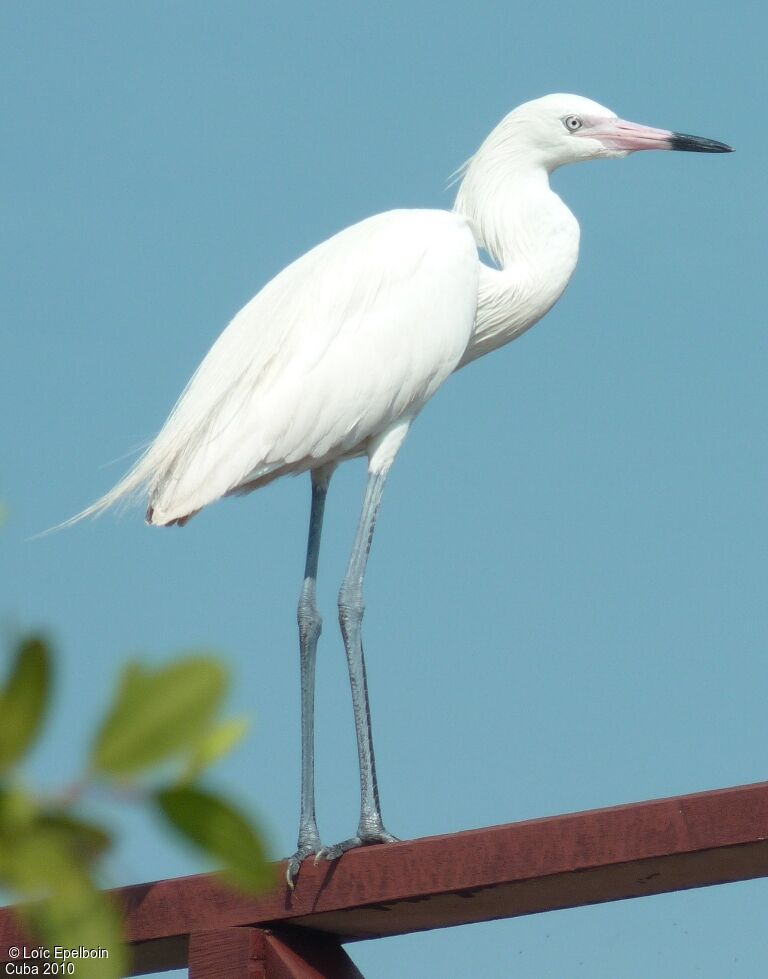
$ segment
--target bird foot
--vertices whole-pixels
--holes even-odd
[[[316,866],[321,860],[330,861],[338,859],[341,855],[349,850],[361,847],[383,843],[395,843],[401,840],[383,829],[372,831],[366,831],[333,846],[320,848],[316,853],[314,861]]]
[[[325,849],[318,838],[316,841],[299,846],[298,850],[289,859],[286,871],[286,880],[290,890],[294,889],[301,864],[303,860],[310,856],[314,855],[317,863],[318,856]]]

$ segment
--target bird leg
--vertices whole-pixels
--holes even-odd
[[[345,577],[340,590],[338,603],[340,624],[348,663],[359,759],[361,794],[361,810],[357,835],[334,846],[322,848],[316,855],[315,863],[322,859],[333,860],[349,849],[369,844],[398,841],[384,827],[381,814],[376,775],[367,684],[361,634],[361,627],[364,610],[363,593],[363,581],[386,476],[386,471],[369,474],[362,511]]]
[[[304,579],[297,610],[300,645],[301,723],[301,806],[297,850],[289,860],[286,875],[289,886],[293,887],[302,860],[309,855],[318,853],[322,847],[316,823],[314,787],[314,703],[316,651],[322,628],[322,620],[316,604],[316,582],[322,525],[327,492],[333,466],[312,470],[312,500]]]

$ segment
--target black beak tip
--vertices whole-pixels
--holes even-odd
[[[733,148],[726,144],[718,141],[686,134],[674,132],[671,137],[671,149],[679,151],[719,153],[728,153],[733,152]]]

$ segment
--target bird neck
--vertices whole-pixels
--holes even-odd
[[[457,195],[454,210],[468,218],[473,226],[479,245],[487,250],[497,265],[504,269],[522,266],[537,269],[548,265],[553,256],[553,245],[558,251],[573,252],[572,244],[578,245],[578,226],[572,214],[550,187],[548,171],[542,166],[524,165],[523,161],[481,151],[469,162]],[[576,253],[572,257],[575,266]]]
[[[459,367],[509,342],[538,321],[556,302],[568,284],[578,259],[579,226],[571,212],[550,188],[547,169],[518,166],[507,156],[504,167],[481,152],[469,163],[457,197],[455,210],[466,217],[473,227],[478,245],[486,249],[500,269],[493,269],[481,264],[475,330]]]

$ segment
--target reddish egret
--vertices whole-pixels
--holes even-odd
[[[506,116],[462,169],[455,210],[396,210],[366,219],[320,244],[276,276],[235,317],[213,345],[176,404],[160,433],[124,479],[80,516],[96,513],[127,496],[148,494],[147,522],[156,525],[183,525],[202,508],[224,496],[247,493],[283,475],[310,471],[312,492],[305,574],[298,607],[301,691],[301,808],[297,851],[288,863],[288,880],[292,884],[304,857],[334,859],[350,848],[396,839],[385,829],[379,804],[361,633],[364,576],[376,520],[388,472],[415,416],[453,371],[519,336],[550,309],[564,291],[577,261],[580,226],[549,184],[550,173],[563,164],[592,159],[622,157],[641,149],[729,152],[724,143],[626,122],[599,104],[578,96],[558,94],[525,103]],[[367,455],[368,480],[354,544],[339,595],[338,612],[349,669],[360,767],[361,807],[357,835],[334,846],[323,847],[317,828],[314,797],[314,688],[316,648],[322,625],[314,596],[325,499],[331,475],[341,460]],[[479,260],[478,247],[484,248],[496,264],[492,268]]]

